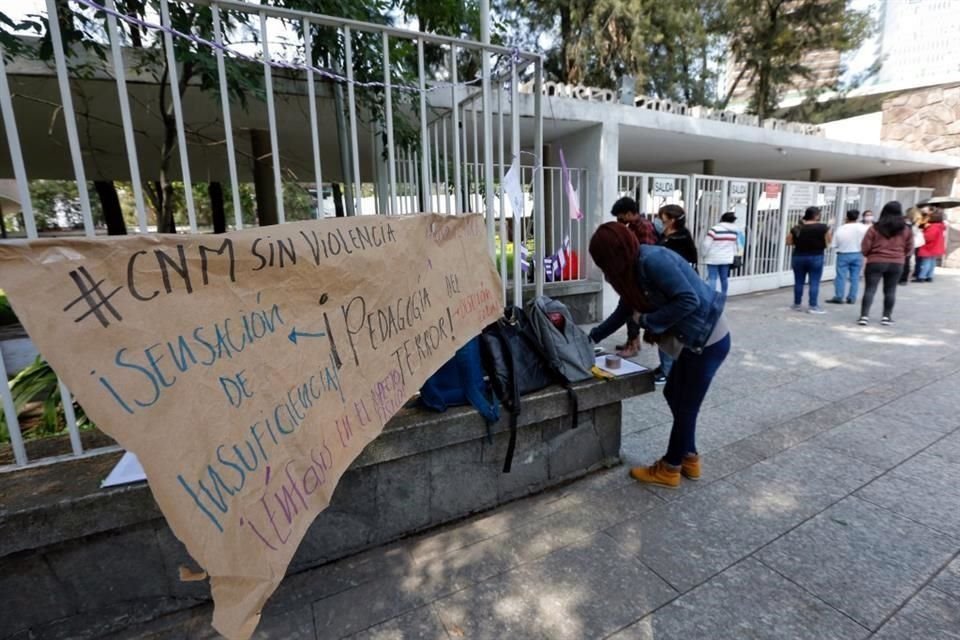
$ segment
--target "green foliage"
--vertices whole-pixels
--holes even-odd
[[[17,324],[19,322],[5,294],[1,288],[0,291],[0,326],[13,324]]]
[[[747,82],[753,89],[748,109],[762,118],[768,118],[776,109],[784,93],[795,84],[798,78],[813,80],[815,71],[805,56],[812,52],[832,50],[842,53],[856,49],[875,27],[868,12],[849,9],[847,0],[728,0],[725,27],[729,35],[728,47],[731,57],[743,66],[739,80]],[[837,87],[822,87],[825,91]]]
[[[60,391],[56,375],[48,364],[39,357],[34,362],[15,376],[9,383],[10,390],[17,415],[21,416],[29,403],[41,403],[41,412],[37,420],[26,424],[20,424],[24,439],[32,439],[62,433],[66,428],[66,424]],[[81,407],[74,401],[74,408],[78,429],[90,429],[94,427]],[[9,431],[4,415],[0,411],[0,442],[9,442]]]

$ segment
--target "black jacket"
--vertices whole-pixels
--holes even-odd
[[[692,265],[698,264],[698,251],[695,243],[691,235],[687,229],[682,229],[668,236],[662,236],[659,241],[658,244],[673,251],[681,256]]]

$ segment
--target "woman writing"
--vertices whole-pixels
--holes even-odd
[[[673,425],[666,454],[651,466],[631,469],[631,476],[640,482],[675,488],[680,484],[681,475],[692,480],[699,479],[701,472],[695,437],[699,410],[713,378],[729,352],[731,341],[723,313],[724,295],[712,290],[703,282],[685,259],[663,247],[639,244],[635,236],[622,225],[608,223],[600,226],[591,239],[589,250],[592,257],[623,301],[640,314],[639,321],[645,332],[644,340],[672,353],[675,361],[663,392],[673,416]]]

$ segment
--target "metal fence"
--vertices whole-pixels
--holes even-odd
[[[508,282],[514,282],[512,302],[522,304],[523,284],[532,283],[540,295],[548,278],[544,268],[524,268],[524,259],[513,260],[509,274],[507,255],[528,244],[542,257],[560,251],[568,237],[570,249],[582,255],[567,279],[583,279],[584,225],[569,220],[568,202],[559,196],[560,168],[543,167],[542,56],[494,45],[233,0],[159,0],[159,15],[131,15],[117,11],[113,0],[45,1],[59,100],[55,110],[64,127],[63,146],[71,160],[83,235],[96,235],[89,183],[98,153],[73,102],[77,83],[98,77],[115,86],[117,116],[112,119],[125,155],[124,177],[129,179],[136,219],[132,233],[150,233],[148,198],[144,183],[157,180],[143,159],[144,147],[159,146],[158,139],[144,139],[142,105],[138,105],[128,78],[142,70],[133,45],[151,47],[162,70],[156,83],[168,82],[169,116],[174,135],[170,150],[190,232],[199,231],[193,185],[203,173],[196,168],[198,146],[222,159],[226,200],[232,207],[231,229],[245,227],[241,187],[245,160],[262,161],[269,175],[277,222],[285,223],[284,180],[291,181],[290,149],[298,143],[308,150],[295,180],[316,194],[315,216],[323,216],[324,185],[339,172],[346,215],[483,212],[486,220],[488,249],[492,258],[500,257],[506,301]],[[5,51],[0,46],[0,108],[22,209],[22,237],[39,238],[29,187],[37,168],[24,161],[24,148],[33,142],[16,123],[26,106],[16,103]],[[0,396],[13,455],[10,464],[0,463],[0,472],[113,450],[113,446],[85,449],[68,389],[59,382],[70,451],[29,457],[8,384],[0,384]],[[187,91],[208,91],[220,111],[214,115],[218,134],[200,143],[188,117]],[[259,124],[267,133],[264,153],[244,155],[235,122],[256,99],[266,111]],[[105,56],[78,56],[75,46],[65,48],[61,27],[82,18],[100,26],[86,34]],[[525,205],[522,215],[505,215],[502,180],[510,165],[521,163]],[[207,60],[215,89],[181,83],[183,50]],[[533,97],[532,140],[529,150],[521,150],[520,80],[534,83]],[[291,98],[309,115],[309,125],[294,140],[281,134]],[[262,91],[239,102],[230,83],[237,75],[259,69]],[[323,164],[327,140],[337,124],[336,164]],[[460,79],[466,60],[476,63],[477,75]],[[570,169],[574,185],[587,180],[586,170]],[[82,64],[101,64],[95,73],[77,68]],[[178,23],[188,9],[193,21]],[[549,206],[544,187],[549,183]],[[0,353],[0,371],[6,370]]]
[[[743,266],[731,273],[730,294],[771,289],[793,284],[791,265],[792,249],[785,244],[787,233],[798,221],[808,206],[820,206],[824,221],[832,226],[842,225],[847,209],[879,211],[885,202],[898,199],[906,209],[932,194],[933,189],[913,188],[898,189],[879,186],[835,183],[821,183],[693,175],[688,177],[688,183],[693,185],[687,200],[688,226],[696,242],[701,243],[710,228],[719,222],[723,212],[732,211],[737,215],[737,223],[745,237]],[[835,255],[832,249],[827,251],[824,278],[829,279],[835,276]],[[674,176],[678,183],[682,176]]]

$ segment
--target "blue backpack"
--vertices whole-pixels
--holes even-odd
[[[497,422],[499,418],[499,405],[495,397],[490,392],[484,378],[484,371],[481,363],[479,339],[475,337],[457,351],[454,357],[448,361],[426,381],[420,390],[420,402],[429,409],[441,412],[452,406],[472,405],[484,418],[488,425]]]

